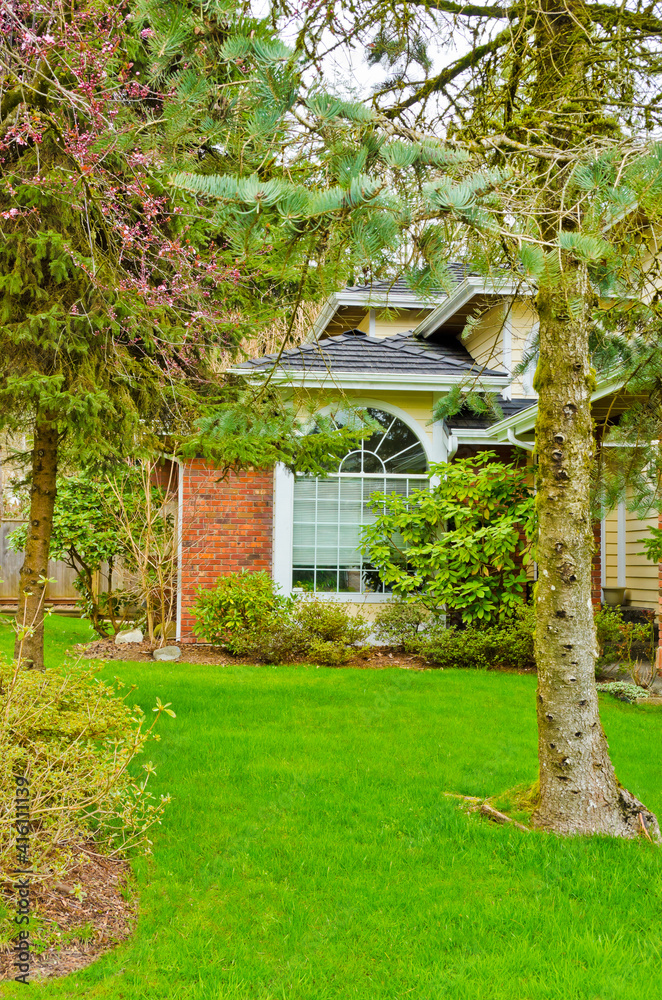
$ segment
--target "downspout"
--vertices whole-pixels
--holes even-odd
[[[512,444],[525,450],[532,452],[535,450],[535,443],[527,442],[517,438],[514,432],[511,428],[508,428],[507,433],[508,441]]]

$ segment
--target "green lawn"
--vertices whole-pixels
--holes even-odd
[[[136,861],[142,912],[136,936],[83,972],[55,983],[30,986],[34,996],[187,1000],[351,1000],[576,1000],[659,1000],[662,995],[662,855],[648,844],[591,839],[566,840],[499,827],[465,816],[441,794],[445,790],[487,795],[536,777],[533,676],[453,671],[417,673],[279,667],[263,668],[112,663],[107,670],[139,685],[136,698],[148,711],[157,695],[172,702],[178,719],[163,719],[162,740],[151,755],[158,765],[156,788],[175,797],[162,827],[156,832],[153,858]],[[603,715],[620,779],[662,815],[662,711],[603,701]],[[60,636],[81,623],[47,623]],[[21,985],[7,985],[6,996],[24,996]]]

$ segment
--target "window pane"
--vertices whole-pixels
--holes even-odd
[[[412,490],[429,487],[428,480],[420,475],[427,470],[424,448],[412,430],[398,418],[378,408],[369,408],[367,412],[381,428],[346,456],[340,464],[341,474],[333,473],[325,479],[296,476],[294,488],[293,544],[293,584],[294,588],[321,592],[366,593],[385,592],[375,568],[365,563],[360,550],[362,526],[372,523],[383,507],[372,510],[369,505],[372,494],[381,493],[409,496]],[[339,414],[338,424],[346,423],[349,418]],[[419,476],[408,476],[412,472]]]
[[[294,566],[293,571],[293,581],[292,585],[294,590],[302,590],[308,592],[314,591],[315,587],[315,573],[314,569],[300,569]]]

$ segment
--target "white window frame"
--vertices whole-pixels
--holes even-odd
[[[274,582],[278,584],[283,594],[288,595],[292,594],[294,491],[294,476],[283,464],[277,463],[274,472],[274,497],[272,574]],[[364,409],[368,407],[380,409],[403,421],[416,435],[424,450],[428,466],[448,459],[448,439],[441,422],[432,423],[432,440],[424,426],[407,412],[392,404],[376,398],[353,398],[349,401],[353,407]],[[385,603],[392,599],[391,594],[341,593],[315,592],[316,599],[346,603],[369,604]],[[327,415],[338,408],[340,401],[321,408],[320,415]],[[414,473],[410,478],[418,478]]]

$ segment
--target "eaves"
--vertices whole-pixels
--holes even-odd
[[[397,389],[403,391],[422,391],[443,392],[459,385],[471,384],[477,391],[493,391],[502,389],[508,386],[510,378],[507,374],[486,376],[466,371],[460,374],[398,373],[350,372],[322,371],[308,372],[288,370],[247,371],[241,368],[232,368],[232,373],[258,380],[271,375],[271,383],[282,387],[338,389],[356,389],[377,391],[387,389]]]

